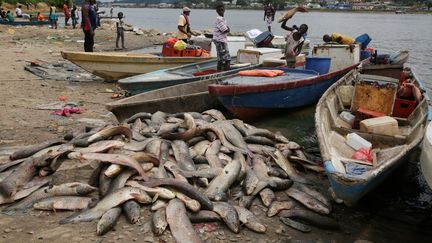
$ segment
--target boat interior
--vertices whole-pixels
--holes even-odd
[[[333,165],[338,172],[350,174],[346,169],[348,164],[353,163],[365,167],[367,171],[374,171],[374,169],[387,165],[389,166],[394,162],[401,158],[408,151],[420,141],[423,136],[428,114],[428,107],[427,98],[423,95],[421,100],[407,118],[393,117],[397,122],[397,132],[392,135],[372,132],[368,132],[353,128],[347,123],[341,120],[340,115],[342,111],[353,112],[353,106],[364,105],[371,101],[375,103],[370,92],[361,100],[359,104],[355,104],[356,100],[356,93],[354,90],[351,105],[346,106],[343,102],[346,97],[342,97],[341,89],[351,86],[353,91],[356,87],[354,86],[364,81],[388,81],[388,78],[382,76],[368,75],[362,75],[357,70],[353,70],[326,91],[323,97],[318,104],[317,116],[316,119],[317,127],[321,132],[317,136],[323,136],[320,140],[322,141],[321,146],[322,156],[325,161],[332,161]],[[356,150],[347,144],[347,135],[351,133],[355,133],[372,144],[372,161],[365,161],[352,158]],[[391,109],[393,109],[395,95],[393,92],[393,97],[380,97],[386,102],[390,102]],[[420,86],[416,80],[412,78],[414,85]],[[386,89],[388,84],[384,84],[380,89]]]
[[[173,74],[188,77],[203,76],[218,73],[217,68],[217,63],[216,59],[211,61],[201,62],[183,66],[181,67],[171,69],[166,73]],[[234,70],[251,66],[251,63],[231,63],[230,67],[230,71],[234,71]]]

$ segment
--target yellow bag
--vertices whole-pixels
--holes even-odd
[[[185,41],[180,40],[178,41],[174,44],[174,49],[180,51],[186,49],[187,45],[187,43],[183,42]]]

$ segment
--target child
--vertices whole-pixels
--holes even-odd
[[[218,63],[217,64],[217,71],[226,71],[230,69],[230,63],[231,59],[227,43],[227,35],[230,31],[230,29],[227,25],[227,21],[225,20],[224,15],[225,9],[223,4],[218,4],[216,7],[216,11],[219,15],[216,19],[214,28],[213,33],[213,41],[216,47]]]
[[[122,45],[122,49],[126,49],[124,45],[124,27],[123,14],[124,13],[120,12],[118,14],[118,20],[116,24],[117,30],[116,47],[117,48],[119,48],[118,44],[120,37],[121,39]]]

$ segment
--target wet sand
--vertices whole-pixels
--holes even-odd
[[[90,118],[108,121],[112,118],[104,107],[106,103],[112,101],[111,96],[106,90],[115,88],[115,84],[100,82],[76,82],[43,80],[24,70],[24,66],[34,59],[39,59],[52,63],[62,60],[60,51],[65,50],[81,51],[84,45],[80,43],[84,36],[81,30],[65,29],[52,30],[45,27],[25,27],[19,28],[0,26],[1,53],[0,64],[0,146],[21,146],[41,142],[54,137],[58,137],[85,125],[77,120],[81,118]],[[406,206],[403,197],[398,196],[402,187],[404,195],[413,187],[406,183],[394,184],[407,169],[402,167],[385,185],[364,200],[358,208],[348,208],[342,205],[334,205],[333,215],[341,224],[341,230],[329,231],[312,227],[312,232],[307,234],[296,231],[280,223],[278,217],[266,218],[264,208],[258,199],[253,203],[252,210],[268,227],[267,234],[256,234],[242,227],[240,234],[233,234],[222,224],[216,224],[216,232],[200,232],[201,237],[208,242],[352,242],[364,240],[375,242],[427,242],[432,236],[430,229],[432,225],[430,211],[420,211]],[[149,222],[150,216],[148,208],[142,207],[142,220],[136,225],[130,225],[122,216],[114,230],[101,237],[96,236],[96,221],[92,222],[68,225],[59,225],[57,221],[71,214],[70,212],[52,212],[32,211],[26,215],[0,216],[0,242],[131,242],[135,241],[148,242],[172,242],[173,240],[168,230],[160,238],[152,235]],[[35,110],[34,106],[55,102],[61,96],[67,97],[68,101],[81,102],[85,109],[84,114],[73,114],[69,119],[50,115],[51,111]],[[96,51],[112,50],[115,46],[115,31],[108,25],[96,31]],[[90,168],[85,168],[58,172],[53,180],[55,184],[76,181],[85,182],[90,174]],[[142,48],[155,43],[160,43],[165,37],[140,36],[128,31],[125,36],[128,49]],[[329,184],[324,176],[309,173],[308,177],[313,178],[321,185],[324,192]],[[388,197],[401,201],[389,202]],[[279,192],[278,197],[287,197]]]

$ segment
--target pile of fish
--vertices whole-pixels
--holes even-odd
[[[299,145],[280,134],[252,126],[238,119],[227,120],[219,110],[209,110],[202,113],[191,112],[168,114],[163,112],[149,113],[138,113],[119,124],[97,127],[66,135],[64,139],[48,141],[14,151],[7,160],[0,163],[0,204],[8,204],[1,212],[9,214],[23,212],[31,208],[42,210],[73,210],[77,212],[61,220],[61,224],[99,220],[96,234],[101,235],[111,230],[122,213],[132,225],[139,221],[141,206],[147,206],[152,212],[153,233],[160,236],[168,226],[176,242],[202,242],[191,223],[221,221],[232,231],[238,233],[242,225],[255,232],[266,233],[266,227],[249,209],[255,198],[260,198],[269,218],[278,215],[283,223],[303,232],[311,231],[307,223],[326,228],[338,228],[337,222],[327,215],[331,213],[331,202],[314,188],[313,183],[300,174],[291,163],[311,171],[321,172],[322,168],[309,160]],[[53,175],[66,159],[81,163],[98,162],[87,183],[68,183],[53,186],[49,183]],[[283,193],[286,199],[282,200],[275,193]]]

